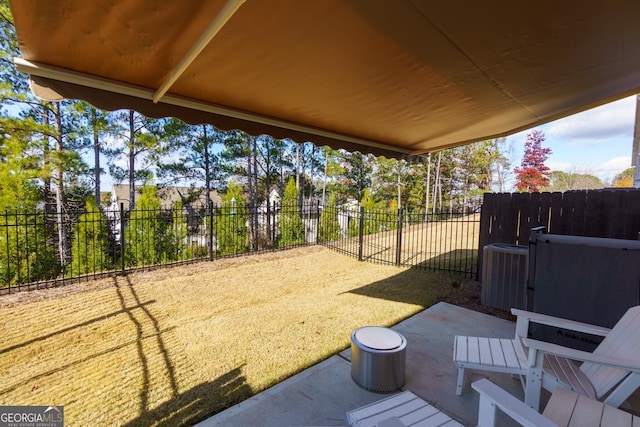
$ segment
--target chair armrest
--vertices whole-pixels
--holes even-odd
[[[605,365],[621,369],[640,373],[640,361],[631,359],[625,359],[592,353],[580,350],[573,349],[550,343],[528,338],[523,338],[524,344],[530,349],[534,349],[548,354],[552,354],[579,361]]]
[[[518,318],[518,323],[523,319],[529,322],[572,330],[574,331],[587,333],[600,336],[607,336],[611,330],[608,328],[575,321],[538,313],[531,312],[513,308],[510,312]]]
[[[504,413],[523,426],[528,427],[557,427],[557,425],[493,383],[486,379],[482,379],[472,383],[472,388],[480,394],[480,404],[478,420],[478,427],[493,427],[495,420],[495,408],[499,409]]]

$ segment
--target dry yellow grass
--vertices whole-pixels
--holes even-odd
[[[25,295],[0,297],[0,405],[65,405],[65,425],[190,425],[240,401],[348,347],[352,330],[363,325],[391,325],[435,303],[451,292],[456,276],[364,263],[320,247],[309,247],[286,252],[179,267],[113,278],[90,284],[30,293],[31,302],[24,302]]]

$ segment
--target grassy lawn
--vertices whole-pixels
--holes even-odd
[[[108,425],[190,425],[239,402],[348,347],[352,330],[363,325],[391,325],[437,302],[450,293],[454,284],[465,280],[458,276],[365,263],[317,246],[290,251],[203,263],[107,279],[94,283],[29,293],[29,301],[21,301],[25,296],[0,296],[0,405],[64,405],[66,426]]]

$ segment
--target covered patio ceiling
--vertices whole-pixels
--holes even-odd
[[[221,129],[241,129],[255,135],[264,134],[392,157],[408,157],[498,136],[503,136],[640,92],[640,0],[539,1],[327,0],[57,0],[10,0],[22,56],[15,61],[20,70],[31,75],[33,93],[46,99],[81,98],[103,109],[134,109],[151,117],[176,116],[189,123],[210,123]]]

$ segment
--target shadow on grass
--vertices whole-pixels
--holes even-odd
[[[246,379],[241,373],[241,367],[237,368],[214,380],[200,384],[183,393],[179,393],[177,383],[175,369],[163,337],[163,332],[158,321],[150,310],[142,302],[128,276],[124,276],[126,283],[121,284],[118,278],[114,276],[114,283],[119,300],[122,307],[122,312],[126,313],[135,328],[137,351],[140,364],[142,368],[142,385],[139,397],[139,416],[124,425],[129,426],[173,426],[192,425],[222,410],[251,396],[253,391],[246,383]],[[158,373],[152,371],[143,344],[144,338],[155,339],[172,393],[171,398],[161,405],[151,409],[155,402],[151,402],[149,397],[150,389],[150,377]],[[152,325],[153,333],[144,333],[143,328],[148,324]]]
[[[120,285],[117,278],[114,278],[115,286],[118,296],[120,300],[122,309],[110,313],[104,314],[89,320],[58,330],[54,332],[30,339],[23,342],[6,348],[0,349],[0,353],[5,353],[44,341],[55,336],[70,332],[87,327],[93,324],[102,322],[110,318],[126,314],[132,319],[138,328],[138,333],[135,339],[124,342],[100,352],[95,353],[81,359],[70,362],[32,376],[27,380],[32,381],[40,379],[74,366],[89,362],[103,356],[119,350],[129,345],[137,343],[140,356],[146,374],[146,359],[141,352],[142,324],[136,320],[133,314],[135,310],[142,310],[149,318],[153,322],[154,328],[154,333],[146,335],[149,338],[155,337],[158,341],[166,356],[166,351],[162,342],[162,334],[173,329],[172,328],[161,330],[158,323],[152,316],[148,306],[157,302],[155,300],[143,301],[136,294],[128,279],[128,288],[134,297],[135,304],[126,304],[124,300],[124,287]],[[12,391],[21,384],[17,383],[7,388],[0,390],[0,394],[6,393]],[[172,383],[174,390],[177,390],[174,379]],[[171,368],[170,363],[166,357],[167,365]],[[169,372],[172,379],[173,373]],[[145,377],[145,382],[149,379]]]
[[[139,307],[137,306],[128,307],[127,309],[119,310],[111,313],[103,314],[97,317],[75,325],[38,337],[4,348],[0,348],[0,353],[5,353],[42,341],[44,341],[55,336],[88,326],[94,323],[98,323],[110,318],[120,315],[129,310],[140,308],[147,305],[154,304],[156,300],[149,300],[151,301],[142,302]]]
[[[476,250],[467,250],[459,249],[432,258],[418,265],[391,277],[367,285],[350,291],[350,293],[397,302],[420,305],[426,308],[436,303],[467,279],[460,273],[456,271],[476,254]],[[437,268],[438,271],[429,271]]]
[[[136,418],[125,424],[126,427],[151,426],[176,426],[193,425],[223,410],[248,398],[253,394],[251,388],[246,384],[246,379],[241,373],[241,367],[234,369],[212,381],[200,384],[185,392],[179,394],[152,410],[146,411]]]
[[[143,328],[145,324],[152,324],[154,332],[153,335],[163,360],[172,392],[174,396],[178,394],[178,390],[175,373],[175,369],[168,352],[158,320],[153,315],[151,311],[145,305],[141,304],[141,300],[130,280],[129,276],[125,276],[126,284],[120,284],[118,276],[113,278],[116,291],[123,311],[135,326],[137,351],[143,374],[143,385],[140,394],[140,413],[143,414],[148,411],[149,405],[149,388],[151,371],[150,373],[149,362],[144,350],[143,344],[144,332]],[[135,303],[130,306],[127,302],[126,294],[130,295]]]

